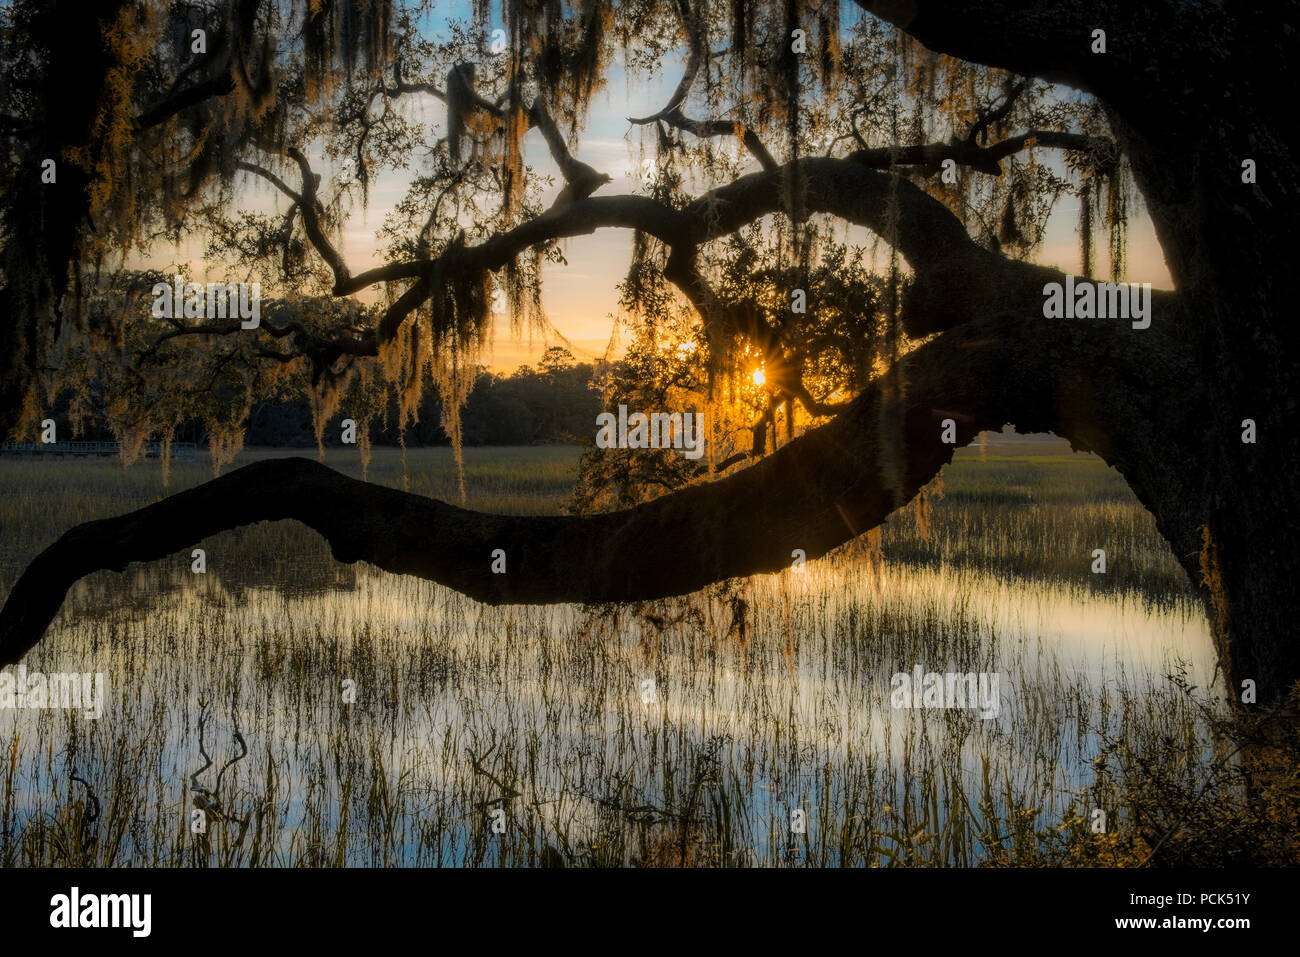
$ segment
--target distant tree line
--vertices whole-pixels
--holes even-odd
[[[477,446],[510,445],[591,441],[596,416],[602,409],[601,395],[592,384],[593,365],[579,362],[564,348],[551,347],[535,367],[526,365],[509,374],[497,374],[481,368],[461,415],[464,444]],[[253,406],[247,425],[245,446],[310,447],[315,445],[310,402],[306,395],[288,395]],[[438,446],[451,444],[440,423],[442,408],[437,388],[428,385],[419,404],[419,421],[402,435],[394,425],[371,430],[372,445]],[[80,422],[74,437],[89,440],[113,440],[106,422],[92,419]],[[204,442],[205,438],[200,422],[184,422],[175,432],[175,441]],[[53,410],[61,438],[73,438],[67,399],[63,399]],[[340,445],[340,422],[349,416],[345,406],[325,428],[324,439],[326,445]],[[397,423],[397,399],[392,397],[386,423]]]
[[[566,349],[551,347],[536,367],[526,365],[505,376],[481,369],[460,416],[464,444],[476,446],[511,445],[586,441],[594,434],[595,418],[602,408],[600,393],[592,387],[593,365],[575,362]],[[310,405],[306,397],[288,401],[266,401],[252,408],[245,446],[314,446]],[[391,398],[389,413],[385,418],[387,427],[372,429],[371,442],[375,445],[439,446],[451,443],[441,424],[442,400],[435,386],[427,385],[419,406],[419,421],[402,435],[395,425],[398,419],[396,397]],[[327,446],[340,443],[339,422],[331,422],[324,432]],[[348,416],[345,409],[337,417],[340,421]]]

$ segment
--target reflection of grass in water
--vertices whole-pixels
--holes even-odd
[[[1177,686],[1116,673],[1106,686],[1028,660],[1003,679],[1015,697],[1014,717],[986,723],[964,711],[899,712],[887,708],[890,673],[919,661],[932,670],[979,671],[1018,657],[979,617],[937,600],[906,601],[847,583],[867,580],[857,548],[847,548],[802,576],[765,577],[677,601],[586,614],[555,608],[487,609],[429,583],[347,569],[349,589],[287,594],[308,568],[337,573],[321,540],[288,522],[206,541],[212,580],[147,603],[137,597],[158,582],[97,575],[101,596],[81,595],[26,663],[32,670],[105,670],[111,697],[98,723],[61,713],[1,712],[0,858],[4,864],[209,865],[465,864],[482,865],[936,864],[1135,861],[1184,810],[1216,751],[1209,720]],[[1154,596],[1176,591],[1169,554],[1117,478],[1085,462],[1077,475],[1057,462],[964,453],[947,474],[924,541],[911,513],[894,518],[884,542],[887,558],[952,559],[988,573],[1017,545],[1038,579],[1098,587],[1087,567],[1093,546],[1135,556],[1124,581]],[[28,556],[73,521],[112,514],[163,494],[154,475],[64,463],[5,463],[0,505],[8,582]],[[504,511],[559,510],[577,455],[566,449],[467,450],[469,506]],[[219,795],[228,818],[210,820],[205,836],[189,833],[199,697],[214,702],[206,745],[219,766],[232,756],[234,714],[250,753],[230,768]],[[411,452],[410,490],[451,497],[456,483],[449,455]],[[378,452],[369,478],[401,486],[400,459]],[[1144,800],[1143,760],[1152,763],[1161,801]],[[1236,793],[1216,787],[1208,806],[1229,814]],[[1090,834],[1091,808],[1107,808],[1108,834]],[[1106,745],[1107,773],[1095,779],[1087,764]],[[207,477],[193,466],[173,479],[173,489]],[[790,811],[805,811],[806,832],[791,833]],[[642,703],[642,680],[656,680],[657,701]],[[236,580],[273,590],[242,592],[221,585]],[[357,702],[343,705],[344,679],[355,683]],[[493,811],[504,811],[505,834],[493,833]],[[170,573],[185,581],[188,553]],[[999,502],[1023,488],[1026,504]],[[1054,554],[1078,547],[1078,563]],[[92,790],[101,814],[88,821]]]
[[[941,562],[974,567],[993,575],[1067,583],[1101,591],[1134,590],[1153,600],[1168,601],[1193,594],[1189,581],[1156,528],[1154,518],[1137,501],[1119,473],[1094,456],[1070,453],[1062,440],[1027,441],[980,452],[974,448],[959,450],[952,465],[945,470],[939,494],[930,500],[929,536],[920,534],[915,506],[897,514],[887,523],[884,544],[885,558],[912,563],[937,564]],[[1097,576],[1090,573],[1093,549],[1107,550],[1107,573]]]

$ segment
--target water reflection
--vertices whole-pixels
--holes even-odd
[[[129,796],[149,821],[185,813],[191,775],[202,763],[195,731],[200,698],[214,703],[207,741],[211,754],[230,755],[236,723],[252,752],[229,773],[226,803],[268,819],[269,862],[427,864],[507,863],[559,842],[574,860],[616,846],[617,864],[647,853],[628,837],[656,824],[672,826],[693,780],[724,796],[737,845],[726,851],[732,863],[790,862],[815,853],[788,832],[791,810],[802,809],[814,824],[886,813],[912,789],[918,761],[975,782],[989,758],[1049,816],[1086,783],[1100,728],[1113,720],[1104,697],[1118,687],[1140,695],[1180,668],[1203,687],[1214,677],[1211,644],[1204,616],[1190,602],[1157,607],[1132,596],[1005,581],[971,570],[886,567],[876,574],[844,554],[794,573],[756,578],[745,585],[747,628],[738,638],[728,595],[700,596],[637,610],[594,611],[573,606],[488,608],[431,583],[333,563],[295,568],[272,587],[224,574],[142,568],[81,582],[30,666],[107,672],[110,704],[94,726],[65,715],[0,711],[0,737],[17,740],[18,815],[44,815],[68,795],[67,777],[75,766],[103,791],[122,784],[122,741],[137,749]],[[1002,709],[989,721],[972,712],[891,709],[890,677],[917,664],[927,671],[998,672]],[[149,863],[163,853],[174,822],[126,836],[119,862]],[[493,843],[489,814],[507,810],[510,838]]]

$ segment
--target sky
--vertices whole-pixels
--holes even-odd
[[[632,232],[610,229],[567,240],[563,249],[568,266],[546,265],[543,275],[543,306],[552,325],[567,341],[524,333],[521,341],[512,339],[508,317],[498,318],[487,363],[494,371],[505,372],[534,361],[551,345],[566,345],[580,361],[604,356],[617,327],[618,284],[630,263]],[[634,171],[639,158],[641,129],[628,124],[626,117],[651,114],[663,106],[680,76],[683,64],[681,56],[670,59],[656,77],[637,76],[631,82],[619,63],[611,68],[605,90],[592,99],[588,122],[576,154],[579,159],[615,178],[599,194],[612,195],[634,192]],[[388,214],[406,193],[408,177],[387,173],[371,181],[368,208],[356,207],[344,227],[339,249],[353,274],[382,262],[382,245],[376,234]],[[1150,282],[1157,289],[1173,287],[1145,207],[1139,198],[1130,221],[1127,282]],[[1078,204],[1074,197],[1063,197],[1054,211],[1035,261],[1077,274],[1081,261],[1077,232]],[[158,268],[184,262],[186,276],[212,275],[203,265],[202,244],[191,240],[179,248],[158,249],[138,264]],[[558,183],[542,195],[543,205],[549,204],[563,183],[539,133],[533,129],[524,140],[525,162]],[[274,188],[251,176],[241,199],[246,208],[266,212],[286,209],[286,200]],[[430,96],[402,108],[421,112],[442,128],[444,106]],[[1098,275],[1109,274],[1104,231],[1097,236]],[[308,149],[314,167],[327,181],[333,172],[322,157]],[[869,243],[864,229],[849,233]],[[464,4],[451,6],[461,16],[465,16]]]

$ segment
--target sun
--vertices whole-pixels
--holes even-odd
[[[754,370],[752,374],[752,381],[755,386],[763,386],[765,382],[765,371],[760,367]]]

